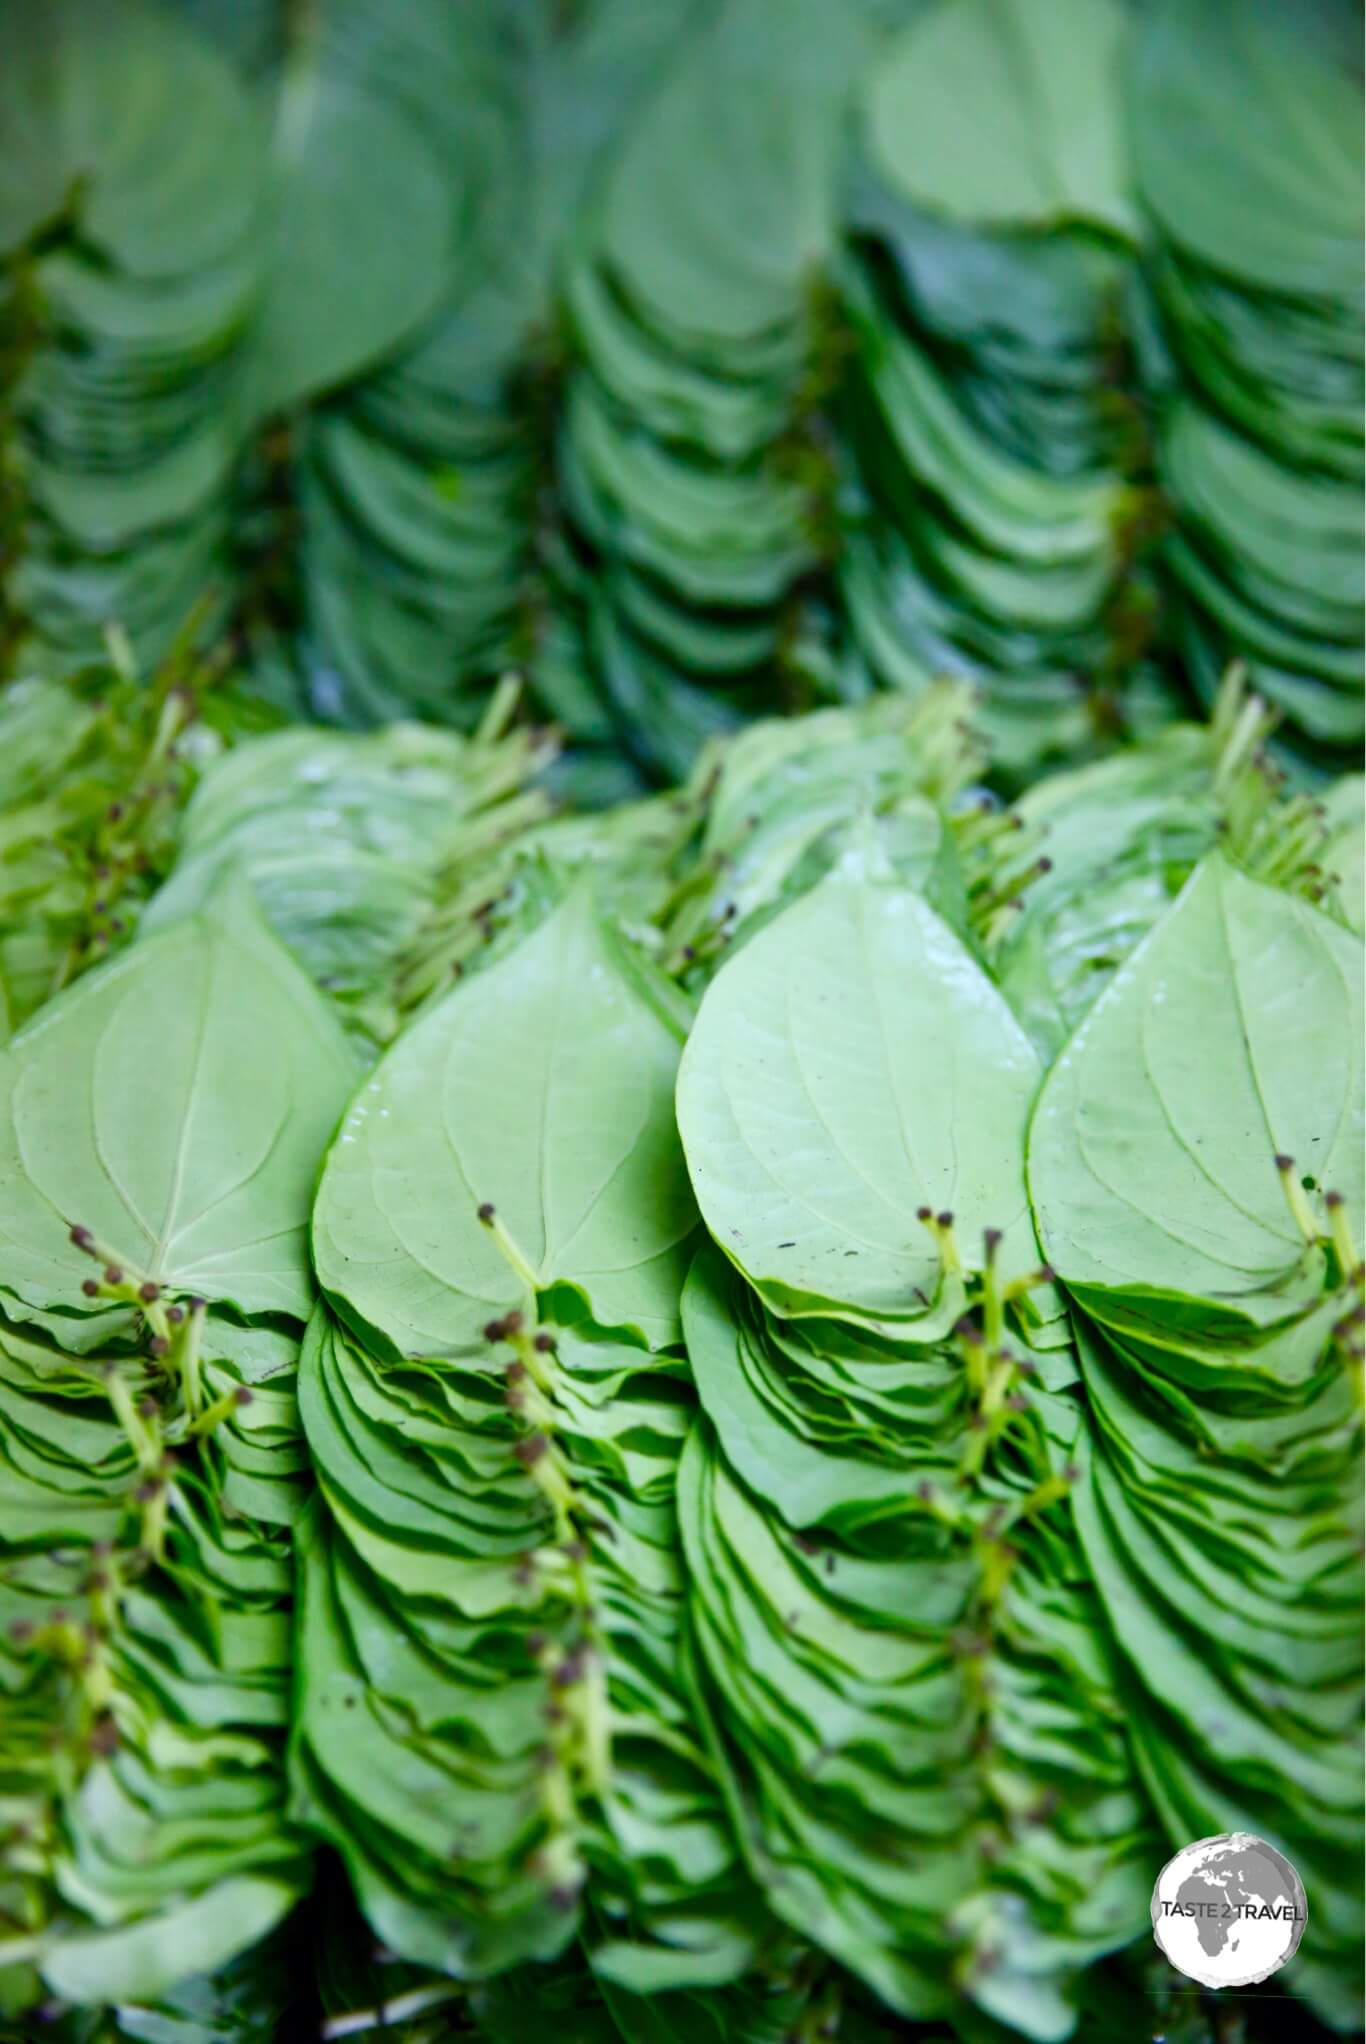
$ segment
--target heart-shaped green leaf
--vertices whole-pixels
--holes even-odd
[[[67,1237],[72,1226],[89,1229],[102,1248],[163,1287],[230,1303],[246,1314],[281,1312],[305,1319],[313,1297],[305,1247],[309,1199],[320,1156],[355,1080],[356,1063],[327,1007],[263,924],[249,893],[233,891],[168,931],[135,946],[50,1005],[12,1041],[0,1063],[0,1239],[5,1287],[33,1308],[81,1311],[92,1263]]]
[[[1332,1190],[1344,1196],[1359,1240],[1363,1197],[1362,946],[1352,934],[1292,894],[1253,882],[1217,853],[1203,861],[1179,898],[1077,1030],[1043,1088],[1030,1136],[1029,1184],[1046,1253],[1068,1284],[1211,1302],[1209,1309],[1267,1325],[1318,1294],[1322,1273],[1294,1217],[1274,1158],[1291,1157],[1306,1194]]]
[[[1124,8],[1111,0],[937,0],[905,30],[889,57],[872,72],[868,108],[870,140],[883,176],[916,204],[967,224],[1018,227],[1084,220],[1131,232],[1120,90],[1128,25]]]
[[[314,1255],[321,1283],[342,1309],[407,1355],[455,1355],[484,1351],[482,1329],[491,1316],[525,1304],[529,1293],[564,1281],[583,1289],[600,1324],[635,1326],[657,1345],[675,1341],[687,1242],[696,1218],[672,1117],[678,1036],[649,1000],[584,884],[508,956],[453,991],[409,1030],[358,1093],[327,1162],[314,1213]],[[497,1240],[500,1231],[521,1260],[520,1275]],[[496,1229],[478,1219],[485,1204],[495,1209]]]
[[[705,998],[681,1065],[678,1095],[679,1126],[702,1214],[720,1246],[773,1302],[864,1319],[916,1320],[931,1311],[945,1269],[936,1232],[919,1215],[950,1212],[967,1266],[980,1269],[984,1230],[1002,1230],[1001,1269],[1016,1276],[1037,1261],[1022,1180],[1024,1131],[1040,1073],[1035,1053],[998,992],[941,918],[916,893],[840,870],[762,929],[720,972]]]

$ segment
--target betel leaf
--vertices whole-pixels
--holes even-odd
[[[940,1284],[941,1258],[937,1235],[918,1214],[952,1212],[963,1256],[979,1268],[984,1229],[1002,1230],[1001,1269],[1019,1275],[1037,1261],[1022,1179],[1024,1131],[1040,1072],[1035,1053],[997,991],[940,917],[911,891],[865,878],[847,864],[769,923],[723,968],[708,991],[683,1058],[678,1089],[679,1126],[701,1212],[717,1242],[766,1296],[838,1306],[852,1317],[909,1320],[928,1312]]]
[[[1343,1194],[1359,1240],[1362,1203],[1362,947],[1354,936],[1301,899],[1252,881],[1216,853],[1201,863],[1178,899],[1079,1027],[1046,1081],[1029,1136],[1029,1182],[1045,1252],[1069,1285],[1208,1300],[1261,1326],[1318,1295],[1323,1275],[1292,1213],[1274,1158],[1287,1155],[1310,1187]]]
[[[601,204],[603,252],[651,323],[672,343],[697,338],[700,352],[759,348],[799,316],[803,277],[829,248],[833,227],[831,171],[845,90],[867,46],[859,8],[829,10],[803,0],[734,0],[726,7],[707,11],[629,130],[607,176]],[[704,161],[697,157],[696,138],[702,132],[712,139]]]
[[[1338,892],[1340,919],[1360,936],[1366,934],[1366,784],[1360,774],[1343,776],[1324,796],[1328,836],[1321,855],[1324,867],[1333,876]]]
[[[1359,15],[1345,0],[1305,0],[1293,9],[1258,0],[1227,9],[1214,0],[1162,0],[1143,11],[1129,78],[1130,132],[1144,201],[1172,240],[1216,272],[1287,297],[1341,292],[1349,304],[1359,291],[1363,164],[1359,71]]]
[[[259,132],[250,96],[213,46],[174,11],[131,0],[110,8],[98,0],[53,0],[39,9],[6,0],[0,7],[0,121],[7,139],[0,171],[0,250],[13,246],[75,202],[83,240],[114,267],[144,278],[178,276],[219,263],[251,235],[260,194]]]
[[[881,176],[916,204],[966,224],[1020,228],[1083,220],[1128,234],[1132,229],[1120,94],[1127,28],[1126,10],[1114,0],[938,0],[901,34],[888,57],[872,71],[867,110],[870,144]]]
[[[272,228],[251,382],[252,407],[259,415],[281,410],[336,386],[376,363],[433,311],[446,289],[451,203],[439,161],[421,132],[406,125],[380,97],[328,72],[305,51],[281,88],[272,161]]]
[[[90,1229],[101,1247],[165,1287],[230,1303],[245,1313],[281,1312],[306,1318],[312,1295],[306,1252],[307,1209],[318,1160],[355,1080],[356,1064],[324,1003],[266,929],[248,892],[223,891],[205,910],[131,949],[54,1001],[14,1038],[0,1062],[0,1262],[6,1288],[30,1307],[71,1312],[97,1306],[81,1292],[92,1264],[67,1238],[72,1225]]]
[[[140,1924],[90,1932],[54,1943],[41,1969],[50,1988],[66,1999],[82,2003],[133,2002],[162,1994],[167,1983],[167,1951],[175,1951],[185,1973],[209,1972],[270,1931],[298,1899],[298,1886],[287,1879],[266,1875],[238,1875],[189,1900],[169,1914],[144,1919]]]
[[[428,1011],[392,1049],[357,1095],[327,1161],[315,1208],[312,1246],[320,1282],[339,1308],[406,1354],[452,1356],[486,1351],[482,1330],[492,1315],[527,1304],[531,1285],[517,1275],[495,1236],[504,1230],[538,1292],[562,1281],[583,1290],[600,1325],[633,1325],[658,1345],[677,1339],[679,1294],[696,1217],[672,1119],[679,1036],[649,999],[618,938],[600,918],[585,880],[532,935]],[[485,1203],[496,1209],[497,1231],[478,1219]]]

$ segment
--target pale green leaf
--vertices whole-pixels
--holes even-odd
[[[1290,1210],[1273,1158],[1288,1154],[1310,1189],[1342,1192],[1360,1239],[1363,1187],[1362,948],[1358,939],[1299,898],[1251,881],[1218,854],[1209,857],[1075,1033],[1044,1086],[1030,1136],[1029,1181],[1045,1252],[1067,1283],[1198,1298],[1265,1324],[1318,1294],[1321,1275]]]
[[[122,1927],[55,1939],[39,1963],[48,1986],[59,1996],[82,2003],[153,2001],[189,1973],[210,1971],[268,1933],[298,1899],[305,1882],[280,1876],[242,1875],[223,1881],[175,1909]]]
[[[887,58],[872,70],[867,106],[868,144],[882,178],[913,203],[966,225],[1017,227],[1083,221],[1132,232],[1120,93],[1128,28],[1126,9],[1114,0],[937,0],[901,34]]]
[[[249,894],[233,892],[164,933],[140,943],[46,1007],[12,1042],[0,1060],[0,1267],[6,1287],[33,1307],[83,1311],[82,1281],[93,1275],[90,1260],[66,1240],[71,1225],[86,1226],[107,1249],[170,1289],[232,1303],[245,1313],[283,1312],[306,1318],[313,1293],[305,1255],[308,1206],[319,1159],[355,1080],[356,1065],[330,1012],[262,923]]]
[[[357,1095],[327,1162],[314,1213],[314,1254],[321,1283],[342,1308],[407,1354],[453,1355],[483,1348],[481,1329],[491,1316],[527,1302],[528,1292],[477,1212],[489,1202],[540,1290],[565,1282],[583,1289],[600,1324],[636,1326],[657,1344],[677,1339],[677,1305],[695,1213],[672,1119],[678,1038],[651,1004],[596,911],[586,882],[531,937],[429,1010],[392,1049]]]
[[[1035,1053],[997,991],[951,931],[918,894],[840,871],[775,919],[723,968],[706,995],[683,1059],[678,1092],[679,1125],[700,1208],[716,1241],[757,1286],[843,1306],[854,1316],[912,1319],[926,1312],[940,1287],[940,1259],[935,1237],[917,1216],[921,1207],[952,1212],[966,1263],[980,1268],[984,1229],[1003,1230],[1003,1269],[1022,1272],[1037,1260],[1023,1189],[1023,1134],[1040,1073]]]
[[[303,62],[286,80],[281,93],[273,151],[273,217],[251,380],[252,405],[257,414],[281,410],[352,378],[378,361],[431,314],[446,289],[451,203],[438,160],[420,130],[406,125],[383,99]]]
[[[144,278],[177,276],[220,263],[247,241],[256,226],[261,184],[259,128],[249,94],[212,44],[174,11],[135,0],[48,0],[36,7],[19,0],[0,3],[0,121],[7,143],[0,155],[0,249],[7,248],[56,217],[74,197],[83,240],[118,268]]]

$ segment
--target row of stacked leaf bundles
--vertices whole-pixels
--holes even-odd
[[[856,657],[879,684],[917,691],[944,672],[978,679],[998,768],[1018,775],[1049,755],[1082,749],[1094,735],[1094,692],[1130,681],[1152,619],[1153,590],[1133,561],[1149,512],[1143,420],[1132,389],[1131,333],[1142,313],[1137,272],[1139,222],[1129,189],[1123,93],[1133,23],[1119,0],[1000,9],[981,0],[943,0],[917,13],[868,73],[857,105],[841,279],[855,350],[845,414],[855,472],[840,580]]]
[[[1229,652],[1243,653],[1301,749],[1324,761],[1361,739],[1361,134],[1352,9],[1342,0],[1286,9],[1269,0],[987,6],[984,0],[936,0],[895,29],[875,11],[735,0],[713,9],[600,0],[563,23],[520,8],[469,15],[430,0],[392,11],[343,0],[261,27],[160,3],[9,0],[0,11],[0,258],[5,259],[6,601],[38,664],[65,672],[113,625],[149,667],[189,616],[205,631],[236,609],[266,694],[357,726],[414,712],[465,725],[487,680],[514,657],[600,768],[604,794],[643,776],[682,779],[705,738],[760,708],[967,673],[983,683],[999,771],[1017,777],[1151,703],[1151,401],[1171,533],[1162,555],[1179,661],[1209,698]],[[570,369],[556,386],[561,313]]]
[[[1316,0],[1291,8],[1257,0],[1229,9],[1212,0],[1162,0],[1144,12],[1130,88],[1136,183],[1153,240],[1152,273],[1181,384],[1165,406],[1159,456],[1174,523],[1164,554],[1175,586],[1179,645],[1196,687],[1209,700],[1229,656],[1244,657],[1257,690],[1281,709],[1300,748],[1319,762],[1359,750],[1363,736],[1363,289],[1363,151],[1359,12],[1343,0]]]
[[[17,3],[0,10],[0,93],[8,146],[0,180],[0,253],[9,259],[11,342],[19,373],[10,401],[16,431],[7,457],[20,502],[15,560],[7,563],[6,600],[29,629],[28,662],[61,672],[99,652],[102,630],[113,624],[145,667],[157,662],[189,616],[206,632],[230,613],[252,527],[239,525],[243,458],[265,422],[292,411],[383,357],[427,315],[443,290],[455,206],[436,147],[393,92],[392,43],[369,48],[345,8],[331,8],[296,35],[279,64],[239,70],[230,38],[150,0],[109,9],[92,0],[61,0],[37,12]],[[402,194],[403,232],[394,234],[390,206]]]
[[[7,442],[7,605],[28,640],[29,663],[61,672],[101,651],[101,632],[115,625],[145,668],[159,659],[188,615],[206,633],[233,611],[246,631],[263,693],[330,721],[365,726],[416,713],[459,724],[476,720],[469,698],[542,630],[536,596],[538,380],[551,356],[549,294],[556,251],[593,165],[684,22],[687,0],[641,12],[604,0],[565,21],[522,7],[471,14],[428,0],[388,12],[342,0],[247,31],[242,21],[194,18],[165,0],[57,0],[37,16],[16,1],[0,10],[0,111],[9,145],[0,174],[0,247]]]
[[[422,292],[419,320],[407,322],[387,351],[370,349],[355,374],[298,419],[292,450],[302,608],[299,648],[307,701],[324,720],[366,726],[413,714],[457,722],[469,674],[494,672],[509,653],[509,621],[518,603],[529,481],[527,456],[512,403],[512,376],[535,307],[536,265],[515,221],[526,196],[525,101],[528,50],[513,13],[419,6],[398,11],[338,10],[331,39],[333,65],[358,88],[379,96],[409,153],[383,163],[394,212],[388,227],[394,271],[373,281]],[[415,197],[439,221],[438,262],[410,226]],[[363,177],[374,158],[377,135],[354,168]],[[337,224],[320,217],[316,228],[337,234]]]
[[[1055,1051],[1115,963],[1169,901],[1174,869],[1185,870],[1215,838],[1208,741],[1183,732],[1145,756],[1044,783],[1021,808],[1029,827],[1046,827],[1059,856],[1052,873],[1039,873],[1025,896],[1024,928],[1009,928],[1020,912],[1005,912],[1008,937],[998,965],[1043,1045]],[[887,741],[894,726],[884,712],[881,729],[865,712],[862,744],[842,753],[836,742],[850,728],[840,717],[817,720],[803,733],[769,727],[727,754],[727,769],[710,802],[704,889],[683,900],[671,919],[665,958],[695,982],[703,959],[738,915],[772,912],[777,894],[800,896],[843,836],[830,822],[848,818],[852,784],[896,816],[885,825],[903,859],[926,861],[938,836],[922,798],[892,800],[888,776],[898,750]],[[1227,817],[1250,856],[1258,852],[1268,878],[1295,846],[1288,812],[1267,839],[1240,814],[1237,799],[1227,802]],[[1249,728],[1245,717],[1233,718],[1219,771],[1236,779],[1238,749]],[[988,930],[1003,917],[979,879],[974,890],[977,918]],[[1014,853],[1015,876],[1039,865]],[[991,820],[969,819],[959,830],[992,829]]]
[[[564,259],[563,293],[573,353],[558,434],[555,481],[567,528],[551,566],[561,616],[534,670],[537,689],[553,713],[581,740],[619,744],[650,778],[683,779],[703,742],[772,703],[775,671],[802,700],[831,690],[830,620],[806,588],[827,551],[831,464],[811,415],[828,370],[828,316],[816,287],[833,247],[836,154],[848,84],[869,51],[869,29],[856,8],[831,11],[802,0],[731,0],[698,25],[637,111],[572,232]]]
[[[1359,937],[1286,887],[1263,846],[1256,880],[1215,850],[1207,740],[1176,732],[1151,766],[1117,761],[1052,789],[1058,813],[1109,817],[1112,837],[1000,928],[972,858],[979,811],[948,827],[921,789],[810,841],[821,776],[791,799],[792,736],[767,727],[731,753],[710,816],[738,798],[808,854],[739,926],[690,1030],[673,1106],[673,1071],[686,1009],[595,908],[586,878],[401,1037],[358,1098],[322,1175],[312,1237],[320,1280],[338,1317],[308,1349],[304,1414],[328,1506],[304,1742],[307,1804],[343,1851],[376,1928],[407,1956],[464,1969],[564,1947],[576,1921],[609,1988],[718,1987],[773,1948],[765,1907],[904,2014],[948,2011],[963,1992],[1027,2035],[1066,2037],[1076,2019],[1075,1969],[1141,1933],[1160,1841],[1247,1822],[1288,1844],[1320,1901],[1299,1979],[1320,2010],[1351,2021],[1355,1941],[1344,1842],[1360,1819],[1350,1736],[1360,1692],[1355,1322],[1361,1097]],[[1243,1612],[1260,1562],[1187,1602],[1134,1558],[1117,1573],[1089,1505],[1109,1438],[1095,1372],[1106,1334],[1073,1243],[1093,1220],[1088,1189],[1052,1134],[1090,1145],[1094,1097],[1120,1131],[1144,1116],[1146,1168],[1161,1173],[1168,1111],[1188,1144],[1223,1129],[1234,1225],[1254,1200],[1295,1296],[1258,1359],[1275,1384],[1276,1340],[1299,1341],[1290,1423],[1248,1374],[1245,1329],[1226,1339],[1243,1382],[1155,1406],[1188,1525],[1160,1529],[1193,1574],[1233,1492],[1231,1555],[1248,1508],[1281,1518],[1292,1570],[1210,1669],[1211,1611]],[[1209,1008],[1194,1095],[1119,1089],[1110,1055],[1073,1115],[1055,1103],[1079,1059],[1176,985]],[[1256,980],[1290,951],[1340,994],[1319,1004],[1326,1046],[1306,1096],[1274,1062],[1278,1009]],[[471,1645],[509,1636],[499,1687],[528,1710],[517,1755],[483,1751],[466,1697],[453,1741],[443,1727],[487,1661]],[[395,1719],[394,1614],[445,1664],[428,1724]],[[1032,1042],[982,961],[989,935],[1002,979],[1070,1001],[1073,1030],[1040,1015]],[[1297,1205],[1277,1143],[1319,1158],[1327,1194]],[[1121,1384],[1139,1414],[1158,1396],[1114,1329]],[[1168,856],[1183,829],[1194,870],[1174,902]],[[649,1454],[662,1519],[631,1514]],[[1190,1313],[1174,1266],[1157,1279],[1180,1329]],[[482,1794],[438,1812],[444,1769]],[[1074,992],[1079,923],[1092,936],[1087,994]],[[1133,1597],[1151,1601],[1143,1643],[1129,1631]],[[1270,1018],[1237,1056],[1246,1007]],[[675,953],[685,981],[702,979],[692,943]],[[1240,1111],[1259,1085],[1271,1130]],[[1173,1042],[1190,1043],[1193,1018],[1172,1008]],[[514,1868],[501,1857],[498,1813],[516,1840]],[[333,1728],[369,1704],[350,1745]],[[1314,1483],[1298,1489],[1300,1428]],[[354,1583],[382,1592],[382,1626]],[[420,1799],[400,1825],[399,1781]]]
[[[1245,1824],[1288,1850],[1310,1889],[1310,1930],[1289,1982],[1346,2027],[1355,1990],[1352,1725],[1360,1719],[1355,1239],[1360,1240],[1360,912],[1302,847],[1317,816],[1277,795],[1255,757],[1256,706],[1039,786],[1011,814],[971,794],[955,696],[757,726],[702,763],[690,790],[604,818],[534,823],[472,914],[430,917],[403,960],[370,959],[407,1026],[372,1064],[344,986],[319,996],[258,916],[246,877],[280,840],[282,806],[241,799],[284,739],[248,743],[206,773],[185,825],[234,814],[210,889],[37,1012],[0,1061],[6,1439],[0,1481],[8,1688],[5,1789],[26,1804],[6,1858],[25,1935],[4,1948],[6,1992],[144,2004],[252,1942],[307,1882],[306,1841],[330,1841],[386,1951],[459,1982],[581,1950],[619,2034],[637,2038],[651,2006],[760,2038],[755,1992],[806,1979],[809,2016],[837,1999],[1063,2040],[1077,2025],[1082,1968],[1145,1934],[1152,1875],[1169,1845]],[[317,851],[317,889],[262,895],[306,970],[328,920],[325,858],[366,827],[356,802]],[[382,776],[383,738],[328,737],[315,774],[289,770],[302,816],[322,814],[330,776]]]

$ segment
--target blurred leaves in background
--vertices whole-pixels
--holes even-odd
[[[797,0],[516,0],[478,9],[440,0],[257,0],[257,4],[5,0],[0,15],[5,594],[12,670],[66,671],[116,623],[143,667],[162,657],[193,607],[204,643],[227,635],[253,691],[291,714],[360,727],[411,717],[470,728],[495,677],[513,663],[573,739],[572,784],[590,800],[685,776],[702,742],[750,717],[963,674],[981,682],[998,771],[1008,777],[1155,727],[1241,655],[1307,771],[1361,742],[1362,154],[1357,40],[1347,0],[1284,9],[1271,0],[919,1],[826,8]]]

